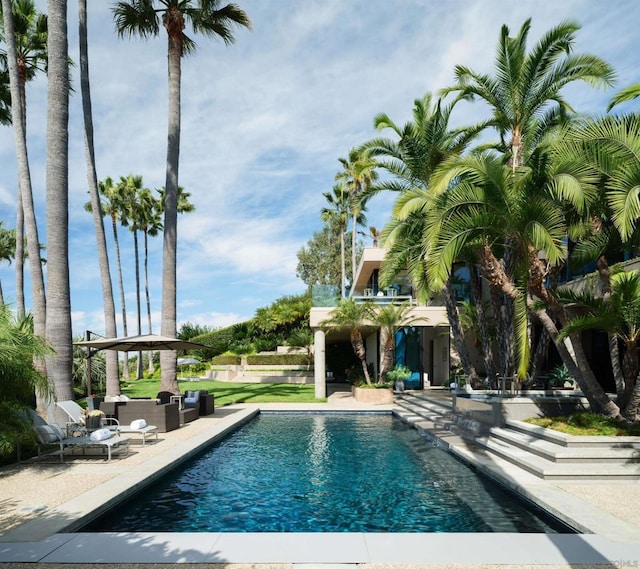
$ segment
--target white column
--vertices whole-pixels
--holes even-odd
[[[326,373],[325,350],[325,332],[321,329],[316,329],[314,332],[314,371],[315,393],[315,399],[326,398]]]

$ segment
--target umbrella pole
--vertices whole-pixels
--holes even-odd
[[[91,386],[91,369],[92,357],[91,348],[87,346],[87,356],[86,360],[87,362],[85,376],[86,374],[86,383],[87,397],[91,397],[92,393]],[[91,338],[91,333],[88,329],[85,334],[85,337],[88,342]]]

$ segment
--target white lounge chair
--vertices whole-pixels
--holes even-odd
[[[38,460],[42,455],[42,451],[46,448],[57,447],[57,451],[60,456],[60,461],[64,462],[65,449],[81,449],[84,456],[85,450],[91,448],[106,451],[107,455],[107,461],[110,461],[113,455],[117,453],[124,452],[128,455],[129,447],[129,438],[122,437],[115,433],[107,438],[100,440],[96,440],[88,436],[67,436],[64,430],[58,424],[49,424],[34,412],[30,413],[38,441]]]
[[[103,426],[113,431],[117,434],[139,434],[142,438],[142,445],[146,444],[147,435],[155,435],[156,441],[158,436],[157,427],[153,425],[138,426],[133,423],[129,425],[121,425],[117,419],[103,416],[101,420]],[[69,400],[67,401],[60,401],[55,404],[66,413],[69,419],[67,423],[67,431],[78,430],[83,434],[87,432],[86,419],[83,408],[75,401]]]
[[[64,411],[68,415],[68,420],[66,425],[67,429],[67,434],[75,430],[84,434],[88,431],[87,422],[87,417],[85,414],[85,410],[76,402],[72,400],[68,400],[66,401],[60,401],[56,402],[56,406]],[[113,430],[117,430],[118,424],[116,419],[104,417],[101,417],[100,426],[104,426]]]

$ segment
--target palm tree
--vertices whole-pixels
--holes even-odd
[[[612,295],[612,290],[608,254],[636,248],[640,242],[640,228],[637,223],[640,216],[640,199],[637,193],[637,180],[640,173],[640,137],[640,117],[634,115],[616,117],[610,116],[597,120],[580,121],[566,131],[554,147],[553,161],[562,164],[572,163],[576,172],[582,173],[581,180],[577,175],[567,176],[562,192],[564,196],[577,195],[581,200],[571,208],[578,222],[572,236],[577,243],[573,249],[572,258],[581,263],[595,260],[604,302]],[[611,360],[619,402],[628,398],[629,384],[620,365],[619,339],[611,331],[608,335]],[[581,359],[578,363],[586,375],[592,376],[584,355],[578,351]],[[597,383],[588,389],[597,392],[600,398],[610,407]],[[571,334],[572,343],[581,347],[580,334]],[[617,411],[613,408],[609,413],[615,415]]]
[[[191,196],[191,192],[186,192],[182,186],[178,186],[177,197],[177,213],[190,213],[195,211],[195,205],[188,200]],[[160,198],[156,205],[159,214],[165,213],[166,195],[166,191],[164,187],[156,190],[159,194]]]
[[[80,78],[82,99],[85,137],[85,149],[87,164],[87,179],[97,244],[98,262],[102,287],[106,337],[117,337],[117,330],[115,312],[115,306],[106,239],[100,200],[95,160],[93,127],[89,72],[87,28],[87,0],[78,0],[79,26]],[[118,352],[108,349],[105,356],[106,362],[106,394],[111,396],[120,395],[120,388],[118,362]]]
[[[344,182],[349,194],[349,204],[352,222],[352,238],[351,242],[352,252],[352,287],[354,284],[357,267],[356,252],[356,241],[358,226],[366,223],[364,212],[367,200],[369,195],[368,190],[377,179],[378,175],[375,169],[378,165],[367,148],[351,148],[347,159],[343,158],[338,159],[344,170],[336,175],[336,180]]]
[[[11,125],[11,96],[8,70],[0,68],[0,125]],[[0,63],[4,63],[1,60]]]
[[[48,379],[34,367],[34,360],[41,359],[52,351],[41,336],[34,334],[32,315],[20,318],[13,316],[8,306],[0,304],[0,455],[10,455],[21,441],[25,440],[33,430],[21,417],[30,404],[35,390],[41,400],[49,401],[53,395]]]
[[[551,266],[562,262],[565,255],[564,242],[566,228],[562,212],[551,194],[542,192],[536,172],[519,169],[515,172],[504,164],[502,157],[493,152],[488,152],[455,159],[445,164],[440,172],[432,180],[432,197],[428,205],[426,250],[427,268],[433,289],[439,290],[450,277],[453,264],[465,255],[473,255],[492,292],[502,295],[493,302],[494,310],[507,299],[515,303],[515,326],[519,361],[518,372],[521,378],[525,376],[529,357],[526,298],[528,288],[536,288],[546,276],[546,271],[536,260],[540,251],[544,252],[547,261]],[[509,243],[511,268],[504,261],[504,243]],[[508,375],[505,359],[510,354],[503,353],[501,374]],[[498,322],[510,322],[512,318],[500,318],[496,313]]]
[[[378,247],[380,238],[381,236],[381,232],[374,226],[369,226],[369,235],[371,236],[372,240],[372,246],[374,247]]]
[[[363,327],[372,322],[373,315],[371,306],[369,302],[357,303],[352,298],[344,298],[339,301],[338,306],[331,311],[331,317],[323,323],[327,326],[346,328],[350,330],[350,341],[356,357],[360,360],[365,380],[368,385],[372,385],[366,361],[366,351],[361,331]]]
[[[148,333],[152,335],[151,305],[150,300],[148,270],[148,236],[156,237],[162,229],[161,214],[160,210],[161,206],[159,201],[155,199],[149,190],[145,188],[139,194],[140,207],[137,213],[139,217],[137,223],[143,233],[144,239],[144,283],[147,312],[148,326]],[[154,373],[153,353],[149,351],[148,358],[148,369],[150,374]]]
[[[425,264],[425,251],[423,243],[430,179],[436,169],[444,160],[462,153],[468,146],[482,124],[473,129],[451,129],[449,125],[452,107],[432,98],[429,93],[414,102],[413,118],[401,128],[384,113],[377,115],[374,122],[377,130],[390,129],[397,138],[377,138],[363,144],[377,159],[379,165],[390,173],[391,177],[371,186],[369,190],[370,194],[380,191],[395,191],[399,193],[393,208],[391,219],[382,232],[387,253],[380,277],[382,284],[390,283],[395,275],[402,271],[407,272],[420,298],[425,301],[430,297],[430,286]],[[440,292],[445,301],[453,341],[465,374],[474,381],[478,375],[471,361],[460,324],[458,310],[450,284],[448,281]]]
[[[121,203],[123,197],[119,195],[118,190],[111,177],[108,177],[103,181],[98,182],[98,190],[101,197],[100,202],[100,210],[102,214],[110,217],[114,240],[114,244],[116,256],[116,266],[117,270],[120,295],[123,336],[128,336],[128,331],[126,305],[119,240],[117,228],[117,223],[120,218],[122,206]],[[123,380],[129,380],[128,357],[128,353],[124,351]],[[93,213],[93,201],[85,204],[85,210]]]
[[[346,261],[345,254],[345,234],[348,222],[349,211],[348,204],[348,192],[343,184],[336,184],[333,189],[333,193],[328,192],[322,193],[330,207],[321,208],[321,218],[323,222],[330,222],[335,221],[339,227],[340,237],[341,283],[341,298],[345,298]]]
[[[145,189],[143,186],[143,178],[139,175],[130,175],[126,177],[122,176],[119,183],[117,184],[116,191],[120,198],[120,219],[121,223],[124,227],[128,227],[133,235],[134,243],[135,278],[136,286],[136,294],[137,334],[142,335],[141,314],[141,301],[140,278],[138,232],[141,230],[140,223],[144,214],[141,211],[143,206],[140,201],[140,195]],[[143,375],[142,351],[138,352],[136,379],[141,379]]]
[[[637,270],[627,272],[617,272],[611,276],[611,294],[606,298],[586,292],[577,293],[570,290],[558,291],[558,297],[563,304],[570,306],[573,316],[563,327],[559,336],[561,340],[576,332],[587,330],[597,330],[606,331],[614,335],[624,345],[623,372],[625,387],[623,393],[619,394],[616,403],[628,420],[636,421],[640,404],[640,383],[638,379],[640,368],[639,346],[640,338],[640,274]]]
[[[408,302],[401,304],[389,304],[381,307],[375,312],[374,321],[380,328],[380,341],[381,355],[380,368],[378,376],[378,383],[382,383],[387,372],[394,368],[395,362],[395,333],[400,326],[410,326],[413,320],[407,317],[412,307]]]
[[[15,230],[8,230],[3,228],[4,222],[0,221],[0,262],[5,261],[10,262],[15,256],[16,249],[15,248]],[[0,305],[5,304],[4,300],[1,283],[0,284]]]
[[[13,16],[18,75],[18,84],[24,129],[26,134],[26,83],[34,79],[38,72],[46,72],[47,66],[47,16],[37,11],[33,0],[19,0],[13,3],[12,12]],[[24,256],[19,254],[16,258],[16,310],[19,315],[24,315],[25,311],[24,292]],[[24,214],[22,191],[18,183],[18,189],[16,219],[16,227],[17,251],[24,251]],[[6,114],[0,114],[0,123],[3,117],[8,118]],[[0,54],[3,58],[6,64],[6,54]],[[4,104],[2,108],[8,109]]]
[[[613,84],[615,73],[607,63],[592,54],[572,54],[576,33],[581,27],[574,21],[565,21],[546,32],[531,51],[527,53],[527,41],[532,19],[527,19],[515,37],[509,37],[510,30],[505,24],[501,30],[495,63],[495,72],[493,76],[476,72],[461,65],[455,67],[456,84],[443,90],[442,94],[457,93],[458,99],[472,100],[479,99],[485,101],[492,109],[492,118],[486,123],[498,131],[501,141],[499,148],[507,154],[512,168],[516,168],[526,161],[527,155],[550,125],[559,123],[572,110],[560,92],[567,85],[580,80],[597,87],[609,86]]]
[[[219,0],[131,0],[117,2],[114,9],[116,28],[120,36],[137,34],[144,38],[158,35],[161,21],[168,34],[168,69],[169,89],[166,187],[162,283],[162,310],[161,333],[166,336],[176,337],[176,271],[178,178],[180,139],[180,102],[181,60],[183,56],[195,50],[195,42],[185,34],[184,29],[189,22],[194,31],[213,37],[218,37],[228,44],[234,42],[233,25],[248,27],[251,25],[247,14],[234,4],[220,5]],[[176,352],[164,352],[161,356],[162,376],[160,390],[179,392],[176,377]]]
[[[48,249],[47,280],[47,304],[46,327],[47,337],[56,354],[47,358],[47,375],[53,382],[58,400],[74,399],[71,375],[73,356],[69,272],[68,227],[68,130],[69,104],[69,67],[66,2],[50,0],[48,18],[48,51],[47,158],[46,181]],[[30,252],[30,264],[35,261]]]
[[[14,29],[11,0],[2,0],[4,32],[7,49],[7,59],[10,81],[14,133],[15,133],[19,180],[18,185],[25,216],[25,227],[27,238],[27,244],[30,261],[31,283],[33,302],[33,308],[34,330],[35,334],[44,337],[46,333],[46,302],[44,282],[40,253],[40,244],[34,206],[26,140],[24,113],[21,105],[17,103],[21,98],[16,45],[16,37]],[[46,367],[43,360],[37,363],[39,371],[46,375]],[[17,252],[21,250],[17,242]],[[18,228],[16,228],[16,238],[18,235]]]
[[[563,123],[572,110],[562,96],[561,89],[577,79],[598,86],[606,86],[612,84],[614,72],[606,63],[592,55],[572,55],[572,45],[579,26],[573,22],[564,22],[547,32],[528,54],[527,40],[531,22],[527,19],[515,38],[510,37],[508,28],[503,25],[498,45],[494,76],[477,73],[463,66],[456,66],[457,85],[443,90],[444,94],[457,93],[456,102],[462,99],[472,100],[478,98],[488,103],[492,111],[492,118],[484,124],[496,129],[500,136],[500,143],[494,146],[505,154],[514,177],[508,184],[517,189],[521,175],[517,170],[529,160],[537,145],[552,127]],[[503,374],[505,358],[511,350],[508,349],[509,335],[505,334],[506,324],[515,321],[519,340],[519,375],[524,376],[528,352],[526,341],[526,289],[517,289],[514,272],[517,266],[522,267],[523,259],[512,259],[513,250],[523,245],[509,241],[525,228],[521,226],[514,234],[505,233],[506,242],[501,243],[493,238],[473,247],[494,291],[493,304],[498,322],[497,331],[503,338]],[[448,245],[449,252],[462,253],[461,245],[471,241],[468,234]],[[498,173],[500,157],[489,159],[496,164],[489,168]],[[553,217],[551,203],[546,203],[547,214]],[[455,161],[451,161],[448,167],[455,171]],[[532,260],[536,253],[531,249],[528,254]],[[499,173],[501,180],[507,181],[506,174]],[[443,182],[439,191],[443,191],[448,187]],[[506,296],[496,297],[498,290]],[[462,221],[473,223],[470,218]],[[445,176],[450,181],[454,176]],[[439,244],[445,246],[443,238]],[[441,273],[440,282],[445,281]],[[461,193],[457,196],[464,201]],[[558,223],[549,218],[552,224]]]
[[[384,178],[369,187],[368,194],[372,195],[381,191],[405,192],[417,188],[426,188],[429,177],[444,160],[462,153],[469,145],[479,131],[486,127],[486,123],[482,123],[474,128],[450,128],[450,121],[453,105],[444,105],[440,99],[434,99],[431,93],[427,92],[422,98],[415,100],[411,119],[402,126],[397,125],[386,113],[379,113],[374,119],[374,126],[377,131],[391,130],[394,134],[394,138],[378,137],[364,143],[361,147],[370,151],[372,156],[376,158],[378,166],[391,174],[391,178]]]

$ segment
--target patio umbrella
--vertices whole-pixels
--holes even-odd
[[[182,365],[186,365],[197,364],[201,361],[195,358],[178,358],[177,363],[177,365],[181,366]]]
[[[95,350],[112,350],[128,352],[131,351],[156,350],[178,350],[201,349],[208,349],[204,345],[175,338],[148,334],[150,335],[144,335],[114,338],[103,338],[95,340],[87,340],[74,343],[74,345],[84,347]]]

